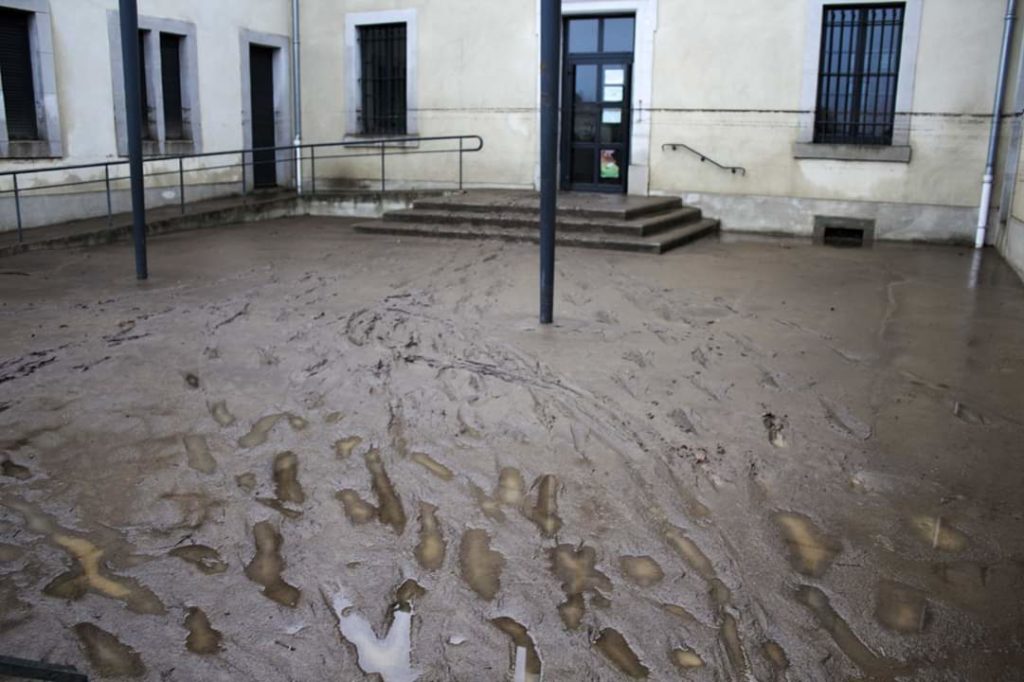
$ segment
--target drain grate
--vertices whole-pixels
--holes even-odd
[[[822,241],[825,245],[837,247],[852,248],[858,248],[864,245],[864,229],[840,227],[825,227],[823,233]]]
[[[814,241],[818,244],[842,248],[857,248],[869,246],[874,242],[875,230],[875,224],[874,220],[834,216],[815,216],[814,223]]]

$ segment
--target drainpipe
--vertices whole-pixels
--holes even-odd
[[[975,248],[980,249],[984,247],[988,225],[1000,131],[1006,79],[1015,18],[1016,0],[1008,0],[1004,26],[1004,33],[997,81],[992,124],[990,134],[988,154],[985,173],[983,180],[981,203],[979,209]]]
[[[292,13],[293,81],[294,85],[293,90],[293,110],[295,134],[294,142],[295,150],[295,172],[297,193],[301,196],[303,187],[302,176],[302,113],[301,80],[300,24],[300,15],[299,0],[292,0]]]

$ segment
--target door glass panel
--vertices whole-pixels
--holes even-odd
[[[573,114],[573,141],[578,142],[592,142],[596,141],[597,131],[597,108],[590,106],[577,106]]]
[[[578,19],[569,21],[568,42],[568,48],[570,53],[591,53],[599,51],[598,41],[599,31],[599,19]]]
[[[609,18],[604,21],[604,41],[603,52],[632,52],[634,41],[634,20],[631,16],[624,18]]]
[[[588,64],[576,66],[575,77],[575,96],[577,102],[597,102],[597,65]]]
[[[601,149],[600,154],[600,181],[603,183],[615,183],[619,182],[621,175],[620,155],[619,151],[611,149]]]
[[[607,108],[602,110],[601,133],[601,142],[607,144],[625,144],[625,128],[623,118],[623,110],[616,108]]]
[[[572,151],[572,182],[588,184],[593,184],[595,176],[595,160],[593,147],[584,147],[582,148],[574,148]]]
[[[623,101],[623,86],[605,86],[603,89],[603,101],[607,103],[619,103]]]

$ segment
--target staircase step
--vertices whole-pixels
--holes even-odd
[[[678,197],[643,197],[618,194],[582,193],[565,192],[558,195],[558,215],[608,219],[625,221],[656,213],[683,208],[682,200]],[[414,201],[414,208],[427,210],[456,212],[460,211],[479,212],[493,211],[507,214],[512,213],[536,214],[539,210],[539,195],[534,192],[504,191],[480,191],[476,190],[436,197],[428,197]]]
[[[561,232],[556,234],[556,243],[562,246],[615,250],[659,254],[718,230],[718,220],[704,219],[697,222],[682,225],[654,235],[645,236],[604,233]],[[401,236],[432,237],[472,239],[491,239],[518,242],[539,242],[539,231],[535,229],[452,223],[448,224],[403,222],[388,220],[359,223],[354,226],[355,232]]]
[[[575,215],[558,215],[557,228],[565,232],[589,232],[643,236],[655,234],[684,224],[697,222],[703,217],[699,208],[684,207],[661,213],[644,216],[631,220],[590,217]],[[407,222],[425,224],[458,224],[507,228],[539,229],[539,215],[535,213],[494,211],[475,211],[463,210],[455,211],[414,208],[389,212],[384,215],[384,220],[391,222]]]

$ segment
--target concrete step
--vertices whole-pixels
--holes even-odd
[[[556,243],[565,246],[659,254],[719,230],[719,221],[710,219],[701,219],[700,221],[679,226],[651,236],[625,235],[603,233],[561,232],[556,234]],[[490,239],[517,242],[539,242],[539,229],[496,227],[487,225],[419,223],[380,220],[356,224],[353,229],[359,233],[405,236],[471,239]]]
[[[585,232],[645,236],[656,234],[681,225],[700,221],[703,216],[699,208],[685,207],[660,213],[642,216],[628,221],[606,217],[589,217],[571,214],[558,215],[557,225],[559,230],[565,232]],[[419,208],[387,212],[383,220],[390,222],[407,222],[423,224],[460,224],[480,227],[521,228],[539,229],[539,214],[518,211],[434,210]]]
[[[558,212],[560,216],[575,216],[625,221],[648,215],[680,209],[683,205],[680,197],[647,197],[613,194],[563,192],[558,195]],[[534,192],[473,190],[417,200],[413,206],[417,209],[454,212],[458,211],[516,213],[536,214],[539,210],[539,195]]]

